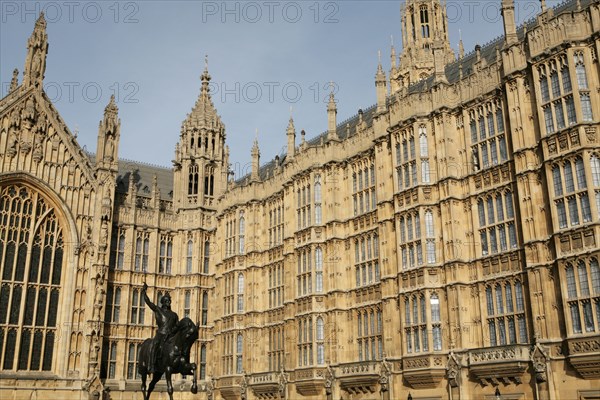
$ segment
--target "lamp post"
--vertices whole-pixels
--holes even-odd
[[[501,395],[500,391],[498,387],[496,387],[495,394],[495,399],[497,400],[501,400]]]
[[[407,399],[408,400],[413,400],[411,393],[409,392]]]

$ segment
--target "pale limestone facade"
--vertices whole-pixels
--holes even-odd
[[[137,346],[152,333],[153,315],[145,309],[139,293],[146,276],[152,298],[169,291],[179,317],[189,316],[202,326],[193,357],[200,367],[201,393],[193,397],[188,391],[190,380],[176,382],[177,398],[231,399],[407,399],[523,399],[600,399],[600,124],[600,4],[594,0],[573,1],[543,12],[523,27],[515,28],[513,0],[502,0],[505,36],[468,54],[455,57],[449,45],[445,7],[437,0],[407,0],[402,17],[404,50],[398,58],[393,50],[389,82],[380,64],[375,77],[377,105],[338,125],[334,96],[328,104],[328,129],[322,136],[297,144],[293,120],[286,129],[288,154],[261,167],[258,143],[252,149],[252,173],[237,181],[229,180],[229,159],[224,126],[210,99],[208,71],[203,72],[200,97],[182,126],[172,170],[118,159],[120,124],[116,104],[111,100],[100,123],[96,155],[84,153],[42,89],[48,43],[43,15],[29,40],[23,82],[15,71],[10,93],[0,103],[0,397],[8,399],[141,399],[135,368]],[[161,386],[156,398],[167,398]]]

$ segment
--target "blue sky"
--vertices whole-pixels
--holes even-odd
[[[287,126],[291,105],[299,142],[301,128],[310,139],[327,129],[326,106],[329,82],[335,83],[339,123],[376,102],[374,81],[379,49],[386,74],[390,66],[390,36],[394,35],[397,53],[401,52],[400,1],[194,1],[77,1],[27,2],[1,0],[0,5],[0,95],[5,96],[15,66],[22,72],[27,41],[40,10],[45,10],[48,23],[49,49],[45,82],[46,90],[71,130],[78,130],[78,143],[95,152],[98,123],[111,94],[116,94],[122,123],[120,157],[170,167],[182,123],[198,96],[205,55],[209,56],[209,70],[213,80],[213,101],[224,122],[234,171],[241,172],[250,160],[250,150],[257,128],[262,164],[285,151]],[[457,53],[460,28],[466,52],[471,51],[477,43],[484,44],[503,33],[499,9],[500,1],[462,1],[447,1],[451,44]],[[518,22],[534,17],[539,10],[539,0],[515,1]],[[548,1],[550,7],[557,1]]]

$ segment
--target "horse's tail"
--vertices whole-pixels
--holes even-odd
[[[148,370],[150,361],[150,351],[151,339],[147,339],[139,346],[138,353],[138,374],[143,375],[148,374]]]

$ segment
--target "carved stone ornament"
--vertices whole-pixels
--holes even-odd
[[[386,359],[386,355],[384,354],[381,362],[380,375],[379,381],[382,393],[383,392],[387,392],[389,389],[389,381],[391,374],[391,370],[392,366]]]
[[[531,355],[531,359],[536,380],[539,383],[545,382],[547,379],[546,373],[547,371],[547,364],[548,358],[546,353],[542,346],[538,343],[534,344],[533,350]]]
[[[449,383],[451,387],[458,387],[460,382],[460,361],[454,353],[455,352],[451,352],[448,358],[448,364],[446,368],[447,370],[447,378]]]
[[[331,395],[333,391],[333,385],[335,378],[333,369],[328,365],[326,370],[325,373],[325,390],[327,395]]]
[[[281,400],[285,398],[285,391],[288,381],[287,375],[285,372],[284,368],[282,367],[278,377],[278,389],[280,396]]]

